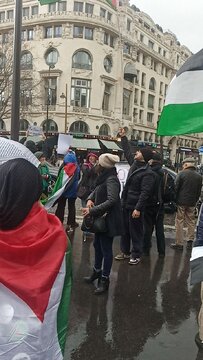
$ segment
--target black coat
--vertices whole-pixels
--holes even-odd
[[[90,209],[90,214],[94,217],[98,217],[103,215],[107,213],[106,217],[108,230],[108,236],[115,237],[113,236],[122,235],[123,232],[122,215],[120,196],[120,183],[117,176],[116,169],[112,168],[113,169],[106,169],[101,173],[96,182],[96,187],[94,191],[90,195],[87,200],[92,200],[94,203],[94,207]]]
[[[154,189],[155,185],[156,175],[151,169],[149,165],[144,165],[131,173],[126,182],[123,192],[122,197],[123,201],[123,205],[126,209],[142,211],[144,210],[145,206],[151,204],[153,200]]]
[[[191,167],[181,171],[177,176],[175,182],[176,198],[177,205],[188,206],[192,207],[195,206],[201,194],[202,182],[202,176],[196,172],[195,168]]]

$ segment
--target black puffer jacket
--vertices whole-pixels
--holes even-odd
[[[163,204],[164,188],[164,172],[160,163],[156,162],[154,162],[151,166],[151,168],[155,175],[155,180],[153,192],[151,198],[150,204],[149,206],[161,205]]]
[[[92,200],[94,203],[94,207],[90,211],[90,215],[97,217],[101,216],[107,213],[106,220],[107,218],[108,235],[113,237],[119,235],[123,234],[122,214],[120,196],[119,197],[120,191],[120,183],[118,179],[116,169],[112,168],[113,169],[106,169],[101,173],[97,179],[96,183],[96,187],[94,191],[90,195],[87,200]]]
[[[122,196],[123,202],[123,206],[127,209],[133,210],[135,209],[139,211],[143,211],[146,204],[152,203],[152,197],[154,190],[156,175],[151,169],[149,165],[144,165],[131,173],[126,182],[123,192]]]
[[[176,197],[176,201],[178,205],[187,206],[191,206],[191,207],[195,206],[201,194],[202,182],[202,176],[196,172],[195,168],[191,167],[184,170],[183,170],[177,175],[175,183]]]

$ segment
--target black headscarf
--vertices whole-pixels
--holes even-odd
[[[28,214],[32,207],[35,202],[38,201],[42,192],[42,182],[40,174],[38,169],[28,161],[24,159],[13,159],[15,160],[10,160],[0,165],[0,229],[4,230],[8,229],[12,229],[18,226],[25,218]]]

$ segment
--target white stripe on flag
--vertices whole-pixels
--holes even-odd
[[[166,98],[165,105],[165,106],[171,104],[189,104],[194,103],[203,102],[203,71],[188,71],[183,73],[172,81],[169,86]]]
[[[50,296],[43,323],[38,319],[36,315],[27,304],[14,293],[4,286],[5,285],[0,284],[0,356],[1,360],[27,359],[30,360],[62,360],[63,358],[58,340],[57,327],[57,313],[62,294],[66,270],[66,263],[64,258],[61,268],[57,277],[51,290]]]
[[[192,261],[198,258],[203,257],[203,246],[196,246],[198,247],[193,247],[191,256],[190,261]]]
[[[49,198],[47,202],[44,206],[46,210],[48,210],[53,206],[55,202],[63,193],[68,182],[70,178],[64,171],[64,173],[62,183],[62,187],[54,193],[54,195]]]

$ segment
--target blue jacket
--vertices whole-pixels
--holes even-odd
[[[71,180],[64,192],[63,195],[65,198],[72,199],[77,198],[78,180],[79,182],[80,169],[77,163],[77,161],[76,156],[74,152],[68,152],[68,153],[64,158],[64,164],[72,163],[76,164],[76,169],[72,179]]]

